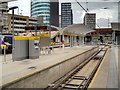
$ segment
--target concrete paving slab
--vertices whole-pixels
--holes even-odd
[[[6,57],[7,62],[6,64],[2,62],[4,62],[3,60],[3,56],[0,56],[0,61],[1,59],[0,64],[2,65],[1,69],[2,67],[1,71],[2,70],[0,73],[0,77],[2,82],[0,85],[0,86],[7,83],[11,82],[20,78],[34,73],[35,72],[42,70],[56,64],[65,60],[69,58],[84,52],[89,50],[93,48],[95,46],[79,46],[81,47],[65,48],[64,47],[64,51],[62,48],[55,49],[53,53],[52,51],[52,54],[44,55],[42,55],[38,58],[40,59],[33,59],[35,60],[29,59],[28,59],[21,61],[17,61],[13,62],[12,59],[11,55],[7,55],[7,59]],[[33,68],[31,69],[28,68]]]
[[[107,88],[118,88],[118,65],[117,52],[118,51],[116,47],[112,46],[112,51],[110,60],[109,65],[109,70],[108,81]]]
[[[89,87],[90,88],[113,88],[111,89],[116,88],[118,88],[118,51],[117,47],[115,47],[113,46],[112,48],[107,51],[107,53],[104,58],[99,68],[96,73],[96,74],[91,83]]]

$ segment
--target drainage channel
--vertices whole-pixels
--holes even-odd
[[[79,65],[74,69],[70,72],[60,79],[51,84],[49,84],[49,86],[45,89],[48,90],[64,90],[68,89],[67,90],[71,89],[78,90],[86,90],[95,74],[97,70],[105,55],[108,48],[104,48],[106,49],[102,49],[97,52],[97,53],[92,56],[87,60],[86,60],[82,63]]]

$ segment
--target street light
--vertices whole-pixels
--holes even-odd
[[[7,10],[10,11],[8,10],[12,10],[12,31],[13,39],[12,44],[13,42],[12,47],[12,53],[14,56],[14,9],[17,9],[19,7],[17,6],[13,6],[15,7],[11,7]],[[14,60],[13,59],[13,61],[14,61]]]

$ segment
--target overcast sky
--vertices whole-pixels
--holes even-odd
[[[85,4],[87,3],[83,1],[87,1],[85,0],[76,0],[79,1],[80,2],[82,6],[86,9],[88,6],[89,11],[88,12],[92,13],[96,13],[96,16],[97,20],[96,20],[100,27],[108,27],[108,22],[117,22],[118,20],[118,1],[120,0],[87,0],[88,1],[88,4]],[[85,14],[85,10],[84,12],[83,10],[75,1],[75,0],[59,0],[60,3],[63,2],[70,2],[72,3],[73,17],[73,22],[76,23],[83,23],[83,18]],[[11,2],[9,3],[9,7],[14,6],[18,6],[19,8],[19,13],[23,12],[22,13],[22,15],[30,16],[30,1],[32,0],[16,0],[18,1]],[[108,9],[103,9],[103,8],[107,8]],[[17,13],[18,13],[17,9],[16,12]],[[58,5],[60,6],[62,4]],[[60,13],[60,10],[59,11]]]

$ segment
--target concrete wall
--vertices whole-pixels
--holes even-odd
[[[52,83],[63,76],[74,68],[78,65],[83,61],[86,59],[98,50],[98,48],[94,48],[90,50],[80,54],[69,59],[59,63],[60,64],[55,65],[50,68],[47,68],[42,71],[40,71],[34,74],[29,76],[30,77],[26,77],[18,81],[13,82],[10,86],[10,84],[4,87],[13,88],[47,88],[45,87],[49,86],[47,85]]]

